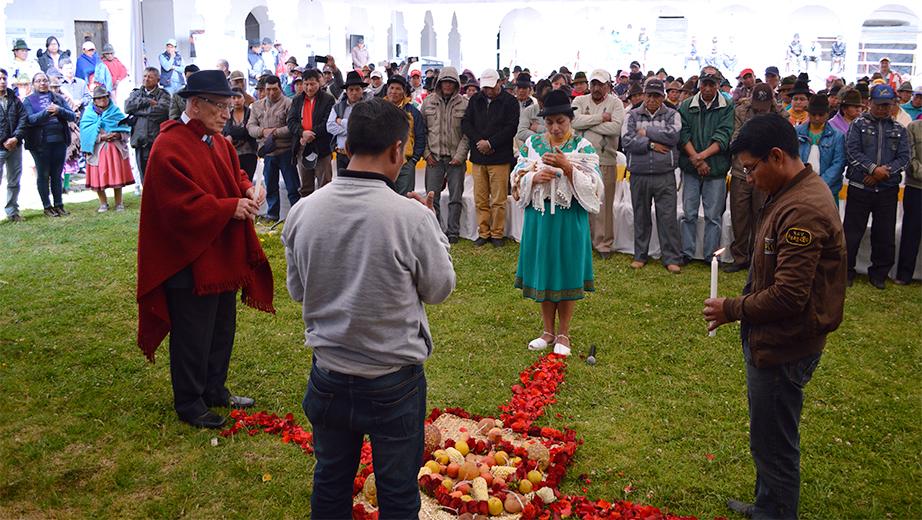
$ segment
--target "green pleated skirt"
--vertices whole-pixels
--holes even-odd
[[[531,298],[539,302],[544,301],[578,300],[584,297],[584,291],[594,291],[591,241],[588,212],[574,198],[570,208],[557,207],[552,216],[549,201],[545,201],[545,210],[543,214],[528,205],[524,212],[524,223],[514,286],[521,289],[524,297]]]

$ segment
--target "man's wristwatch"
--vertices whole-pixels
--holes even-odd
[[[650,150],[654,150],[655,148],[655,143],[651,141],[650,144]]]

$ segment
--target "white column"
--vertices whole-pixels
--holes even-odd
[[[196,40],[196,64],[202,69],[213,69],[218,59],[227,59],[231,65],[231,70],[240,68],[245,62],[245,50],[240,52],[241,47],[238,39],[226,37],[226,19],[231,10],[231,0],[195,0],[195,9],[202,17],[204,34],[198,36]]]
[[[418,57],[421,53],[421,35],[425,21],[425,9],[416,8],[404,6],[401,10],[404,18],[404,26],[407,30],[407,38],[408,42],[407,47],[406,56],[411,56]]]
[[[346,35],[350,32],[348,28],[351,17],[351,7],[348,3],[328,2],[324,4],[325,17],[328,24],[330,52],[336,59],[338,67],[342,70],[346,71],[351,70],[351,48],[346,51]],[[343,72],[344,78],[347,73]]]
[[[460,9],[456,11],[458,19],[458,30],[461,38],[462,64],[459,73],[467,68],[479,77],[484,68],[496,68],[496,36],[503,18],[509,11],[504,7],[492,7],[488,9]]]
[[[267,13],[270,20],[274,22],[275,26],[275,38],[282,43],[285,49],[291,49],[296,48],[295,44],[298,35],[295,26],[298,16],[298,0],[266,0],[268,11]]]
[[[433,24],[433,28],[436,33],[437,47],[437,52],[436,56],[446,64],[449,65],[449,36],[452,26],[453,9],[449,6],[447,8],[441,5],[436,6],[432,6]]]
[[[392,12],[389,6],[376,4],[373,6],[369,5],[366,9],[368,10],[368,16],[372,29],[371,34],[365,34],[365,40],[372,62],[376,64],[381,61],[388,59],[388,31],[391,27]]]
[[[117,58],[123,63],[130,73],[134,69],[133,64],[135,57],[130,48],[131,18],[130,3],[116,0],[101,0],[100,7],[108,13],[109,42],[118,45],[115,49]],[[135,85],[140,83],[140,78],[134,78],[129,74],[128,78],[121,82],[117,91],[118,96],[117,103],[121,105]]]

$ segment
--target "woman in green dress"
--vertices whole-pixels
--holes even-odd
[[[523,295],[540,303],[544,334],[527,344],[530,350],[541,350],[553,344],[555,353],[566,355],[570,354],[569,326],[576,300],[581,299],[586,291],[594,291],[589,222],[589,213],[597,213],[604,198],[599,169],[599,158],[589,141],[572,133],[570,126],[574,114],[567,92],[555,89],[546,96],[543,110],[537,115],[544,117],[547,133],[532,135],[521,148],[518,163],[511,173],[512,194],[519,206],[525,208],[524,223],[517,270],[514,285],[523,290]]]

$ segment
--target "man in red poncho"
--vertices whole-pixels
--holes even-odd
[[[272,313],[273,283],[271,270],[252,223],[264,199],[263,190],[254,201],[255,189],[241,168],[233,145],[220,134],[229,115],[230,98],[240,95],[231,91],[222,71],[210,70],[192,74],[182,95],[188,102],[180,120],[164,121],[150,154],[141,209],[138,246],[138,265],[139,347],[153,363],[155,350],[169,332],[170,367],[175,409],[180,419],[196,427],[219,428],[225,424],[224,417],[208,409],[214,407],[248,408],[254,405],[254,399],[232,395],[225,385],[235,332],[236,292],[242,289],[242,301],[253,308]]]

